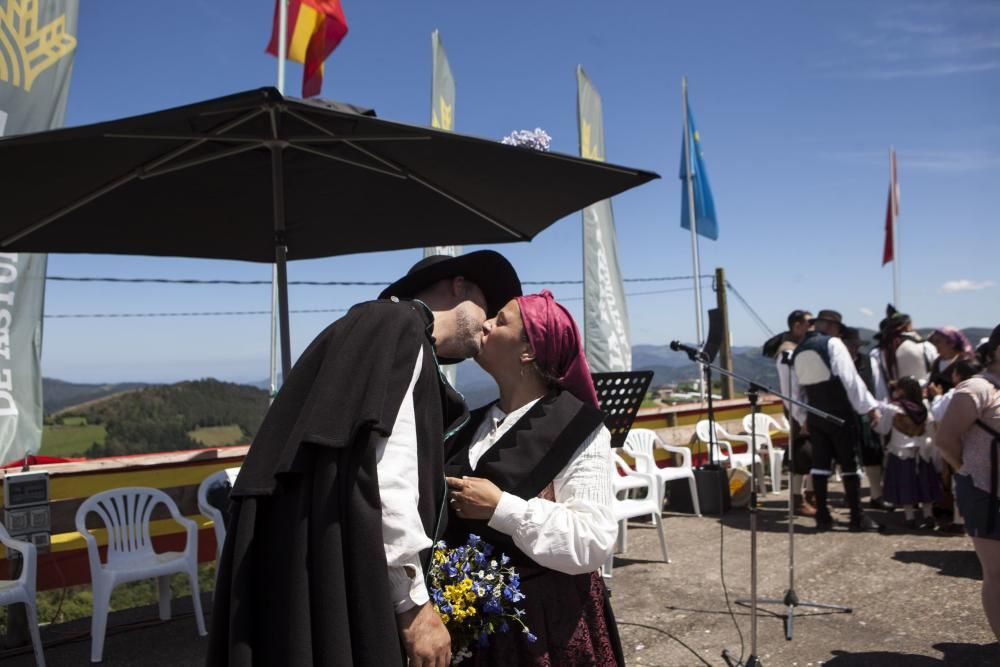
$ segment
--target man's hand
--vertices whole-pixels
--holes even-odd
[[[874,408],[867,413],[867,415],[871,422],[872,426],[877,426],[881,418],[881,413],[878,408]]]
[[[502,491],[491,481],[476,477],[447,477],[448,486],[450,490],[449,501],[452,510],[462,519],[487,520],[491,519],[502,495]]]
[[[410,667],[447,667],[451,661],[451,638],[443,622],[430,603],[425,603],[397,615],[397,624],[409,661]]]

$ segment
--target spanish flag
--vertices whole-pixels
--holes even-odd
[[[323,62],[338,45],[348,31],[348,26],[339,0],[276,0],[272,36],[266,52],[278,56],[278,46],[280,2],[288,1],[287,32],[287,58],[304,65],[302,97],[312,97],[320,94],[323,75]]]

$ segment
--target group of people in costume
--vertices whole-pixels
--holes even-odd
[[[317,336],[294,365],[258,431],[231,494],[230,519],[218,571],[208,659],[209,665],[405,665],[443,667],[453,660],[452,640],[423,579],[436,541],[458,546],[474,533],[505,555],[519,572],[524,616],[532,632],[497,633],[486,646],[473,646],[469,665],[622,665],[624,660],[607,589],[599,571],[614,549],[618,526],[612,514],[611,446],[575,321],[549,291],[524,296],[514,268],[499,253],[484,250],[459,257],[427,256],[374,300],[357,305]],[[842,471],[852,531],[875,528],[862,511],[856,452],[864,437],[885,442],[889,455],[885,496],[902,505],[932,502],[940,490],[920,457],[934,409],[944,409],[936,439],[943,458],[954,469],[958,501],[984,567],[983,601],[994,632],[1000,628],[1000,523],[997,519],[997,448],[1000,444],[1000,326],[987,344],[987,371],[969,379],[964,338],[941,328],[928,344],[913,335],[907,317],[889,313],[875,355],[864,355],[837,312],[823,309],[816,316],[795,310],[787,334],[770,343],[785,390],[843,421],[838,425],[789,405],[793,429],[792,461],[797,484],[810,473],[817,529],[834,526],[826,492],[835,463]],[[497,382],[499,400],[472,411],[442,375],[440,366],[473,357]]]
[[[610,557],[618,532],[611,510],[611,439],[603,420],[575,321],[548,291],[523,296],[518,276],[504,257],[490,250],[456,257],[426,257],[373,301],[359,304],[317,336],[292,368],[253,442],[231,494],[231,515],[218,573],[208,665],[380,665],[445,666],[453,659],[449,633],[430,599],[423,575],[436,540],[459,545],[473,532],[507,555],[519,571],[525,618],[533,633],[495,633],[487,647],[474,646],[469,665],[623,665],[617,629],[599,567]],[[499,400],[470,413],[461,396],[443,379],[439,366],[473,357],[497,381]]]
[[[764,343],[764,355],[775,357],[782,392],[839,419],[835,421],[805,410],[800,404],[785,402],[791,424],[792,489],[797,513],[815,517],[817,531],[831,530],[835,523],[829,507],[828,484],[836,463],[840,468],[852,532],[882,529],[865,514],[861,504],[859,462],[864,465],[870,486],[870,507],[881,510],[904,509],[906,527],[968,533],[983,567],[983,606],[992,629],[1000,639],[1000,394],[1000,325],[975,350],[963,332],[955,327],[935,328],[926,341],[915,332],[910,317],[889,306],[870,353],[864,353],[858,330],[845,326],[838,311],[822,310],[814,317],[809,311],[795,310],[788,316],[788,330]],[[812,497],[804,480],[811,477]],[[943,518],[935,520],[935,508]]]

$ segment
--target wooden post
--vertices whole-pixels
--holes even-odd
[[[733,364],[728,314],[725,276],[723,268],[719,267],[715,271],[715,276],[717,300],[717,306],[721,316],[723,334],[720,349],[720,364],[724,369],[733,372]],[[730,399],[734,397],[734,389],[733,378],[726,376],[720,376],[721,394],[723,399]]]

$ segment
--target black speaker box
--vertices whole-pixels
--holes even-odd
[[[706,465],[693,469],[698,492],[698,498],[702,515],[722,515],[731,508],[731,500],[728,476],[725,470],[717,465]],[[671,482],[669,507],[670,511],[694,514],[694,509],[687,480],[679,480]]]

